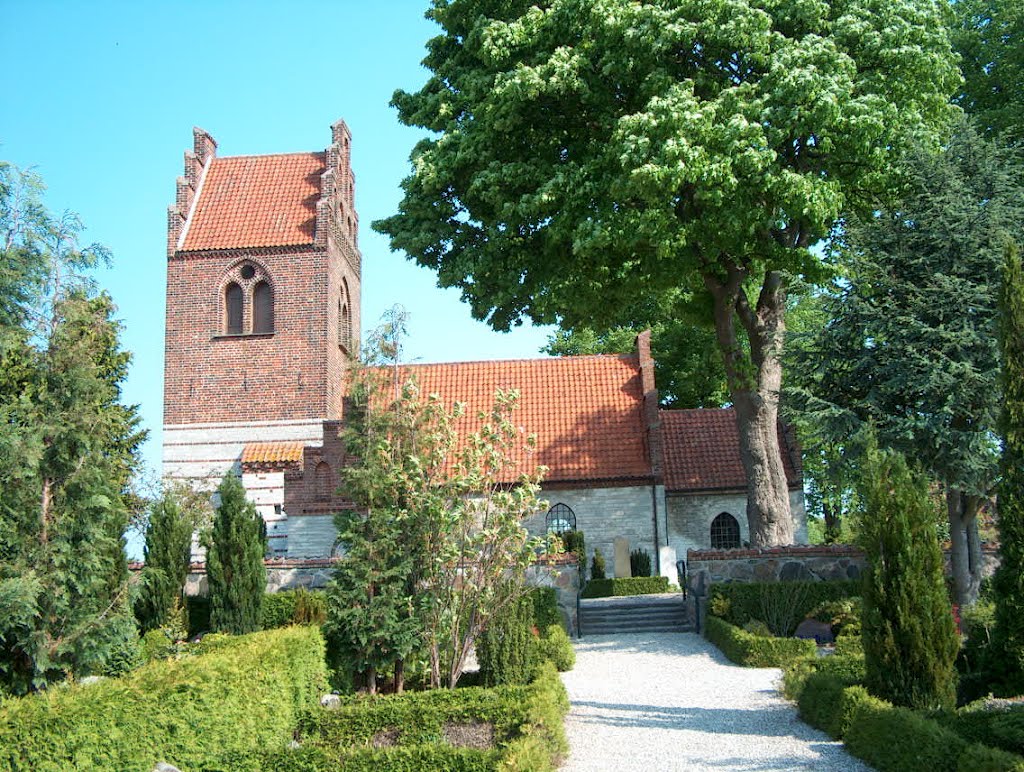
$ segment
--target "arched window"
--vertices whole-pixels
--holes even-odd
[[[730,549],[740,547],[740,534],[739,523],[730,513],[722,512],[711,522],[710,535],[712,549]]]
[[[350,304],[349,290],[347,281],[343,279],[340,289],[340,297],[338,307],[338,344],[347,352],[351,352],[352,348],[352,328]]]
[[[330,466],[325,462],[321,461],[316,465],[314,476],[315,497],[319,500],[330,500],[332,491],[331,472]]]
[[[559,503],[551,507],[548,512],[546,518],[546,529],[548,533],[561,533],[569,531],[574,531],[576,528],[576,518],[572,509],[566,505]]]
[[[272,333],[274,329],[273,290],[267,282],[261,281],[255,285],[253,292],[253,334]]]
[[[225,333],[231,335],[243,334],[243,292],[241,287],[237,284],[232,282],[228,284],[225,290]]]

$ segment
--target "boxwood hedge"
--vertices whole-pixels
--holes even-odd
[[[161,760],[184,769],[223,770],[261,770],[263,752],[287,745],[302,713],[314,707],[325,682],[324,643],[317,627],[293,627],[236,637],[217,636],[201,655],[154,661],[123,677],[91,684],[57,687],[37,695],[6,701],[0,708],[0,771],[54,772],[72,769],[150,772]]]
[[[756,635],[735,626],[717,617],[708,616],[705,621],[704,633],[706,638],[717,646],[733,662],[740,665],[752,667],[782,667],[799,658],[813,656],[816,651],[816,643],[812,640],[789,638],[779,638]]]
[[[608,579],[593,579],[588,582],[581,594],[582,598],[594,598],[620,596],[630,596],[665,593],[669,592],[669,581],[667,577],[661,576],[652,576],[650,577],[624,577]]]

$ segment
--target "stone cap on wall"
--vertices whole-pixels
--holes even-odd
[[[270,558],[263,560],[267,569],[309,569],[328,568],[342,558],[339,557],[332,557],[328,558]],[[541,555],[534,560],[532,565],[553,566],[575,566],[579,560],[572,552],[559,555]],[[189,568],[190,573],[206,573],[206,562],[192,562]],[[128,565],[129,571],[141,571],[145,564],[140,561],[129,561]]]
[[[701,561],[730,560],[740,558],[775,558],[798,557],[863,557],[864,553],[860,548],[852,545],[793,545],[776,547],[754,548],[687,550],[688,561]]]

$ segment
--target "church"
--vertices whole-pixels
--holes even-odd
[[[229,470],[241,475],[247,494],[265,520],[272,555],[300,560],[330,557],[336,544],[332,515],[346,504],[338,489],[343,450],[345,367],[359,348],[361,269],[350,129],[340,120],[331,126],[330,144],[319,152],[217,157],[217,142],[197,127],[168,216],[163,451],[163,476],[212,489]],[[610,557],[616,537],[628,538],[631,549],[647,549],[661,573],[674,578],[675,556],[685,557],[687,549],[740,547],[747,539],[745,484],[734,417],[730,409],[662,410],[659,405],[648,333],[642,333],[630,354],[411,365],[403,368],[427,392],[437,392],[446,402],[465,401],[468,415],[489,408],[496,388],[520,390],[516,422],[537,436],[536,461],[548,468],[542,494],[549,506],[526,523],[532,533],[582,529],[590,555],[596,547]],[[800,454],[788,432],[779,430],[798,542],[807,541]]]

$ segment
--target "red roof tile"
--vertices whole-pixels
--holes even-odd
[[[733,409],[716,409],[662,410],[661,417],[665,457],[665,482],[667,491],[734,490],[746,490],[746,480],[739,452],[739,436]],[[798,487],[801,483],[780,427],[779,440],[782,445],[784,468],[790,487]]]
[[[320,196],[320,177],[326,169],[325,152],[213,158],[205,174],[181,247],[183,251],[313,244],[316,216],[316,206]]]
[[[269,464],[282,465],[302,462],[304,442],[286,442],[263,442],[249,443],[245,445],[242,456],[242,464]]]
[[[546,482],[642,478],[652,476],[642,417],[642,394],[638,361],[636,355],[600,355],[541,359],[415,365],[403,367],[403,375],[414,376],[423,394],[437,393],[446,403],[457,401],[466,403],[466,412],[455,428],[464,437],[478,427],[477,413],[491,409],[495,389],[517,389],[521,395],[512,421],[526,433],[537,435],[536,450],[523,471],[532,471],[533,463],[547,466]]]

